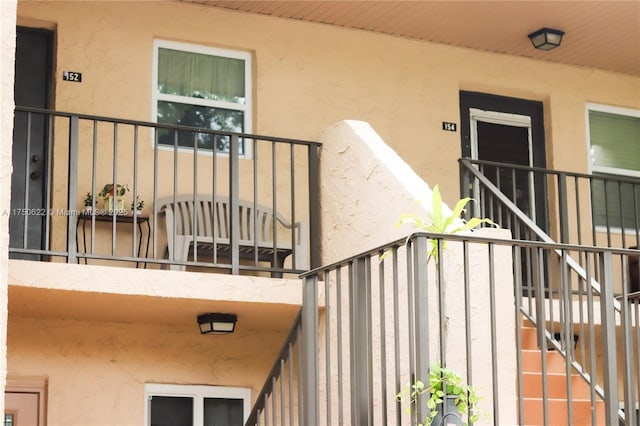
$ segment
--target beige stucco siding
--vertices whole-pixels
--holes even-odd
[[[458,196],[458,159],[461,156],[460,132],[443,132],[442,121],[460,123],[459,91],[467,90],[542,101],[545,115],[547,166],[558,169],[589,171],[584,106],[589,102],[640,109],[640,78],[584,68],[428,43],[374,33],[242,13],[179,2],[19,2],[17,20],[19,25],[42,26],[55,30],[53,109],[151,121],[153,39],[160,39],[242,50],[253,54],[253,133],[314,140],[332,134],[333,124],[346,119],[367,122],[432,187],[439,184],[446,203],[453,205]],[[49,378],[49,424],[142,424],[144,382],[251,386],[255,398],[290,322],[265,329],[239,329],[234,336],[208,338],[197,334],[193,316],[213,299],[217,306],[254,311],[260,306],[255,323],[265,318],[290,318],[297,300],[287,299],[287,307],[277,305],[284,291],[300,296],[292,280],[277,287],[277,294],[260,303],[272,287],[256,290],[254,282],[235,282],[231,289],[220,275],[181,286],[185,275],[166,271],[118,271],[120,282],[111,282],[108,273],[96,270],[81,272],[82,264],[27,270],[25,264],[14,267],[12,285],[19,288],[9,324],[8,371],[14,375],[45,376]],[[413,211],[413,195],[353,141],[334,140],[335,143],[321,152],[324,262],[338,260],[410,232],[407,228],[398,230],[394,226],[399,213]],[[65,199],[67,158],[64,124],[56,124],[54,146],[54,203]],[[140,189],[148,198],[153,186],[150,132],[140,132]],[[159,324],[151,320],[162,316],[156,313],[158,305],[175,312],[173,299],[185,298],[185,291],[193,288],[198,310],[190,310],[190,304],[175,301],[185,316],[177,322],[175,313]],[[179,153],[180,190],[187,190],[192,183],[193,156]],[[90,150],[81,151],[78,203],[89,187]],[[9,187],[5,136],[11,128],[3,113],[0,189]],[[118,181],[132,183],[131,155],[123,148]],[[99,186],[110,176],[111,150],[100,150]],[[61,306],[42,313],[28,309],[29,300],[45,305],[52,290]],[[140,301],[139,310],[126,315],[128,303],[116,309],[108,305],[114,294],[129,298],[131,306]],[[7,285],[2,273],[7,258],[1,253],[9,238],[0,233],[0,289]],[[83,75],[82,83],[62,82],[62,71],[76,71]],[[211,170],[199,167],[200,190],[207,190]],[[173,154],[167,151],[158,154],[162,167],[173,167]],[[272,189],[267,174],[260,179],[260,190],[268,195]],[[64,218],[54,218],[54,232],[65,232]],[[101,317],[86,307],[95,302],[106,311]],[[298,182],[304,185],[307,170],[297,164]],[[175,291],[153,294],[158,284],[175,287]],[[511,345],[513,323],[501,323]],[[89,143],[90,128],[80,128],[82,139]],[[55,249],[63,249],[64,238],[54,238]],[[253,179],[241,164],[241,179]],[[100,129],[101,140],[113,133],[110,129]],[[287,183],[279,182],[276,191],[287,192]],[[161,257],[165,241],[156,242]],[[79,285],[72,297],[68,286]],[[53,280],[47,272],[61,271]],[[345,168],[336,159],[349,159]],[[0,230],[8,228],[0,216]],[[131,247],[119,247],[123,254]]]
[[[442,121],[459,122],[459,90],[470,90],[543,101],[545,108],[547,155],[553,168],[586,171],[588,167],[585,137],[585,102],[593,102],[640,109],[640,79],[631,76],[417,41],[360,31],[228,11],[192,4],[137,2],[20,2],[18,10],[19,22],[28,18],[47,21],[57,26],[55,108],[146,120],[151,118],[151,77],[152,41],[157,38],[249,51],[254,55],[254,130],[259,133],[314,139],[322,128],[342,119],[365,120],[430,183],[440,183],[449,204],[458,192],[456,159],[461,155],[459,133],[442,131]],[[60,81],[63,69],[83,72],[83,82],[79,84]]]
[[[250,388],[253,403],[299,309],[301,298],[299,281],[219,274],[171,271],[154,271],[141,269],[12,260],[9,264],[9,320],[7,346],[7,369],[9,377],[45,377],[47,381],[47,425],[142,425],[146,404],[143,398],[145,383],[194,384],[245,387]],[[230,335],[200,335],[196,315],[207,312],[235,313],[238,319],[235,332]]]
[[[260,332],[240,330],[229,336],[200,336],[195,323],[191,327],[68,320],[62,319],[12,317],[9,324],[8,345],[8,368],[14,376],[48,376],[47,424],[51,426],[62,425],[72,426],[101,425],[142,425],[145,406],[144,396],[144,383],[157,383],[199,384],[249,387],[254,400],[285,336],[278,332]]]
[[[4,394],[7,367],[6,360],[7,349],[6,344],[7,318],[8,254],[9,237],[8,228],[8,214],[2,214],[8,210],[10,205],[11,165],[11,139],[13,131],[13,112],[14,102],[13,91],[14,71],[15,27],[17,1],[13,0],[0,1],[0,390]],[[4,413],[4,398],[0,402],[0,412]]]

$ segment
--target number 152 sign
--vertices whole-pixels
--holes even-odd
[[[80,82],[82,81],[82,74],[78,72],[67,71],[63,71],[63,81]]]

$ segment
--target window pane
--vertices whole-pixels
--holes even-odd
[[[189,397],[177,397],[153,396],[151,403],[151,426],[193,426],[193,398]]]
[[[203,99],[228,101],[236,103],[245,104],[246,100],[245,87],[245,61],[241,59],[223,57],[176,50],[160,48],[158,54],[158,89],[160,93],[185,96]]]
[[[589,111],[589,124],[592,162],[594,166],[617,168],[640,171],[640,118],[597,111]]]
[[[241,133],[244,129],[244,113],[240,111],[200,106],[172,102],[158,101],[157,123],[174,124],[216,130],[232,131]],[[219,152],[229,152],[230,137],[187,131],[178,131],[178,145],[185,147],[194,147],[194,141],[197,141],[197,147],[205,149],[211,149],[215,146]],[[159,144],[174,145],[175,132],[168,130],[159,130]],[[239,153],[244,155],[244,144],[240,142]]]
[[[606,226],[618,228],[635,229],[640,228],[640,182],[636,184],[613,181],[607,181],[599,179],[593,181],[592,186],[592,201],[594,212],[594,223],[599,226]]]
[[[243,400],[241,399],[213,398],[204,398],[204,426],[243,426]]]

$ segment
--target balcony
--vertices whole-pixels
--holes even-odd
[[[319,143],[88,115],[19,107],[15,111],[12,192],[10,219],[10,258],[75,263],[221,272],[236,274],[247,273],[277,277],[300,273],[319,263],[318,174]]]

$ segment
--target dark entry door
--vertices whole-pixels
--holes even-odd
[[[46,218],[45,212],[47,164],[46,159],[48,148],[48,132],[47,121],[43,115],[34,113],[16,112],[14,120],[14,133],[12,151],[12,161],[13,169],[11,185],[10,249],[44,249],[44,225]],[[14,89],[16,106],[45,108],[49,106],[51,74],[52,42],[53,36],[51,31],[18,27],[17,31],[15,65],[15,84]],[[9,257],[14,258],[39,260],[41,256],[12,252]]]
[[[542,110],[542,104],[538,102],[471,92],[460,92],[462,151],[463,157],[512,165],[531,167],[545,167],[544,132]],[[544,178],[539,174],[523,170],[512,170],[488,166],[483,166],[483,173],[525,213],[537,223],[543,230],[547,230],[546,203],[546,192]]]

